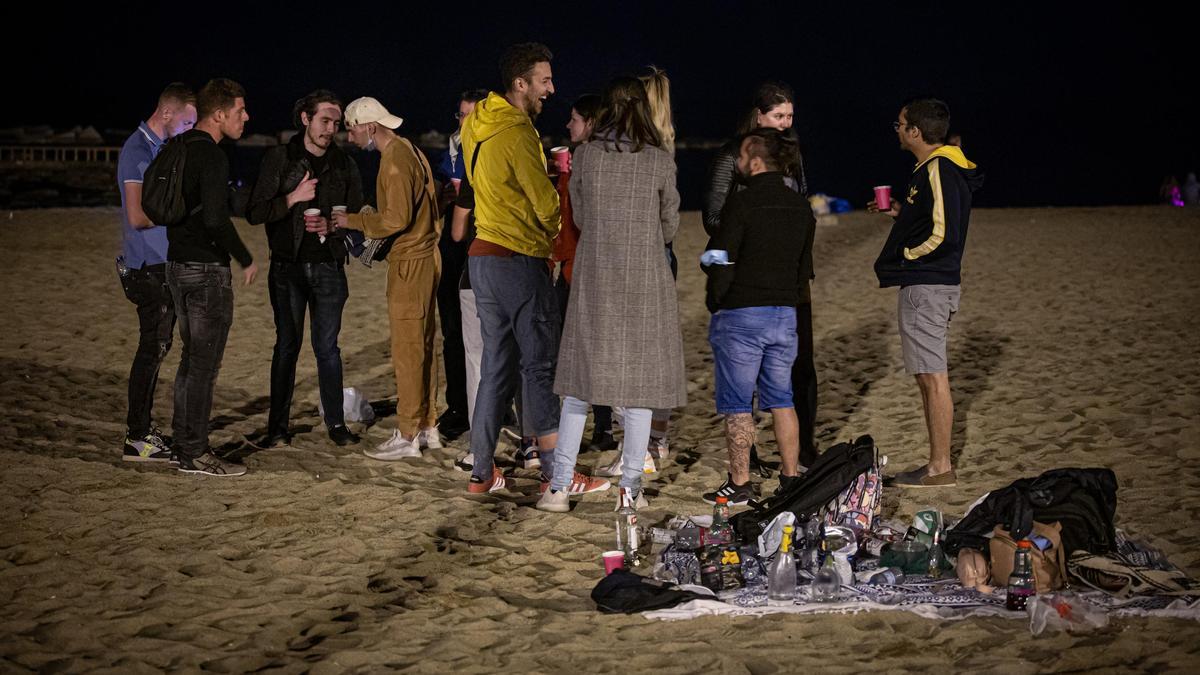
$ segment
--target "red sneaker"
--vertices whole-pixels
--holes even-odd
[[[569,495],[579,495],[594,492],[604,491],[610,488],[611,484],[609,481],[598,478],[591,477],[576,471],[573,475],[572,480],[566,491]],[[550,487],[550,482],[547,479],[540,484],[539,492],[544,495]]]
[[[493,466],[493,475],[489,481],[480,481],[473,475],[468,484],[468,492],[477,494],[498,492],[507,488],[507,480],[498,467]]]

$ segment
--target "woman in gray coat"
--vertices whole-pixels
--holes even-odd
[[[675,286],[664,248],[677,231],[679,199],[674,158],[663,149],[649,110],[645,88],[637,78],[621,76],[608,85],[592,141],[578,149],[573,159],[570,192],[575,221],[582,234],[576,252],[568,311],[561,340],[554,391],[564,397],[551,486],[538,503],[539,509],[561,512],[569,510],[573,471],[583,433],[588,404],[625,407],[623,455],[618,506],[626,502],[645,507],[641,491],[642,470],[649,440],[652,410],[682,407],[686,402],[683,353]]]

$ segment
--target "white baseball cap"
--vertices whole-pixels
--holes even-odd
[[[370,97],[362,97],[353,101],[346,107],[344,115],[346,126],[352,126],[369,123],[378,123],[393,130],[398,128],[403,123],[403,119],[390,113],[377,99]]]

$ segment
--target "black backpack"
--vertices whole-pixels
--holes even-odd
[[[760,502],[750,501],[751,510],[739,513],[731,519],[734,528],[744,540],[753,541],[773,519],[783,512],[791,511],[802,522],[817,514],[862,474],[874,466],[876,459],[876,449],[871,435],[864,435],[849,443],[838,443],[820,454],[805,474],[785,492],[779,493]]]
[[[187,154],[187,145],[204,139],[200,136],[185,140],[181,137],[176,137],[167,141],[163,148],[146,169],[143,180],[142,209],[153,224],[168,226],[180,224],[190,216],[200,210],[202,206],[197,206],[191,212],[187,210],[183,193],[183,177]]]

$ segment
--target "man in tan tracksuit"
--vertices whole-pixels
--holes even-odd
[[[378,212],[335,216],[335,226],[359,230],[371,239],[385,239],[396,235],[386,259],[388,263],[387,296],[391,338],[391,355],[397,383],[397,427],[390,439],[364,454],[377,460],[393,460],[420,456],[421,448],[442,448],[436,425],[437,368],[434,343],[436,328],[435,301],[441,263],[437,245],[441,228],[433,173],[425,156],[410,142],[394,133],[403,120],[389,113],[375,98],[365,97],[353,101],[344,112],[350,139],[362,149],[377,149],[381,155],[376,194]]]

